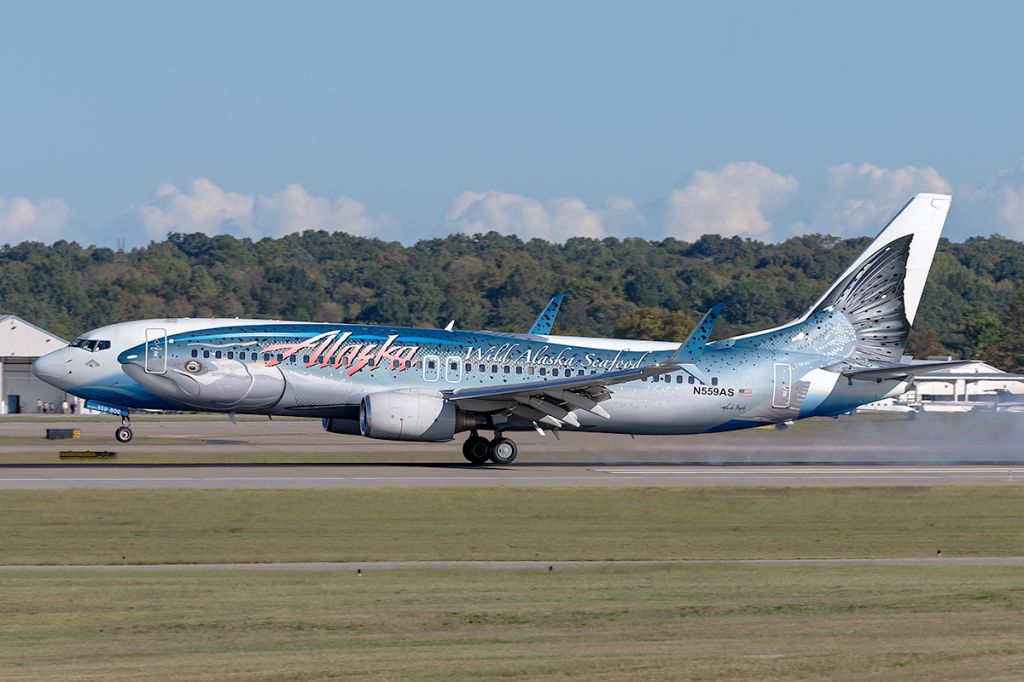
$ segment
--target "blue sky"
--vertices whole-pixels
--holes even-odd
[[[0,10],[0,243],[32,239],[141,244],[175,230],[274,236],[310,226],[411,241],[423,237],[489,229],[561,240],[575,235],[695,238],[706,231],[779,240],[796,233],[871,234],[915,191],[952,191],[956,198],[946,234],[954,238],[997,232],[1024,239],[1024,54],[1018,42],[1024,7],[1018,3],[610,3],[604,2],[268,3],[224,2],[9,3]]]

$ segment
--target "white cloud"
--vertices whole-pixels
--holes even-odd
[[[183,191],[169,184],[159,186],[150,200],[129,208],[127,219],[141,225],[149,238],[160,240],[169,232],[202,232],[207,234],[230,233],[253,237],[279,236],[307,229],[342,231],[358,235],[371,235],[395,225],[395,221],[386,215],[372,215],[365,204],[346,196],[333,199],[313,196],[296,183],[268,195],[249,195],[225,190],[206,178],[196,178]]]
[[[867,163],[858,165],[847,163],[826,169],[825,191],[808,227],[810,231],[836,235],[874,235],[914,194],[922,192],[951,193],[951,184],[935,168],[909,166],[893,169],[884,168]]]
[[[571,237],[674,236],[691,242],[706,233],[747,236],[768,241],[810,231],[843,236],[874,235],[898,208],[917,192],[952,192],[951,183],[932,167],[885,168],[871,164],[841,164],[826,169],[821,190],[802,191],[799,181],[756,162],[727,163],[713,170],[698,170],[687,184],[642,207],[630,198],[614,196],[595,206],[573,196],[544,200],[495,190],[462,192],[453,201],[441,231],[473,233],[491,231],[562,242]],[[371,212],[367,205],[350,197],[314,196],[297,183],[268,194],[249,194],[225,189],[201,176],[181,188],[168,184],[158,186],[149,200],[132,206],[115,222],[92,224],[97,242],[106,243],[115,228],[130,239],[134,231],[145,239],[162,240],[168,232],[226,233],[254,237],[275,237],[307,229],[339,230],[357,235],[375,235],[398,227],[396,220],[384,214]],[[961,185],[956,191],[946,235],[954,239],[995,232],[1024,240],[1024,171],[1023,167],[998,173],[984,183]],[[72,222],[73,213],[67,202],[56,197],[35,203],[25,198],[0,196],[0,244],[87,237],[91,226]]]
[[[964,236],[997,232],[1016,239],[1024,239],[1024,167],[1003,171],[983,185],[975,186],[966,185],[961,187],[954,197],[952,219],[956,220],[960,229],[966,232]]]
[[[551,241],[562,242],[572,237],[604,238],[611,232],[640,228],[647,223],[632,200],[620,197],[609,198],[601,208],[589,208],[581,199],[569,197],[556,198],[543,202],[526,196],[490,190],[481,192],[465,191],[455,198],[447,217],[448,227],[467,233],[484,233],[492,230],[504,234],[515,234],[525,239],[540,238]]]
[[[750,161],[725,164],[713,171],[697,171],[688,185],[673,190],[665,200],[663,226],[665,235],[691,241],[705,234],[719,234],[725,236],[744,236],[767,240],[774,239],[774,215],[789,204],[799,191],[799,182],[793,177],[780,174],[763,165]]]
[[[130,215],[139,221],[150,238],[159,240],[164,238],[168,232],[198,232],[214,234],[224,231],[228,225],[234,225],[239,230],[247,234],[251,234],[254,197],[224,190],[206,178],[199,178],[192,181],[187,189],[183,191],[170,184],[163,184],[157,187],[152,198],[147,203],[134,205],[129,211]]]
[[[70,223],[73,213],[69,205],[61,199],[51,198],[34,203],[24,197],[6,197],[0,194],[0,244],[13,244],[25,241],[34,241],[51,242],[63,237],[65,230]]]
[[[339,230],[350,234],[362,236],[372,235],[383,229],[397,227],[397,222],[388,215],[371,215],[367,205],[352,198],[345,196],[334,199],[309,195],[302,186],[294,183],[271,195],[261,195],[256,198],[254,225],[260,233],[280,235],[307,229]]]

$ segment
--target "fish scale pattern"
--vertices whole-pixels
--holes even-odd
[[[857,338],[852,354],[843,361],[837,369],[865,368],[896,363],[900,360],[910,332],[911,326],[907,318],[904,302],[904,283],[913,235],[907,235],[890,243],[867,259],[862,266],[848,276],[818,307],[816,312],[830,309],[841,312],[850,323]]]

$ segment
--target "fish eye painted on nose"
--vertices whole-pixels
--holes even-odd
[[[158,373],[146,372],[144,357],[127,351],[119,357],[125,372],[139,383],[160,397],[201,409],[223,410],[228,409],[265,409],[277,403],[284,391],[286,382],[279,369],[224,359],[220,360],[172,359],[167,363],[166,371]]]

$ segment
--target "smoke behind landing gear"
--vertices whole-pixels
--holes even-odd
[[[659,462],[664,463],[718,464],[832,463],[837,464],[922,464],[989,463],[1024,464],[1024,413],[923,413],[910,418],[904,415],[848,415],[838,419],[816,418],[800,421],[782,430],[772,426],[726,433],[669,437],[587,434],[565,433],[556,445],[548,436],[545,454],[539,458],[546,462],[585,461],[609,463]],[[523,454],[535,453],[538,449],[532,442],[541,438],[523,438]]]

